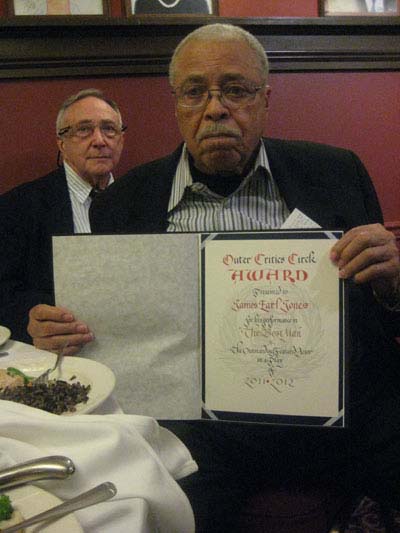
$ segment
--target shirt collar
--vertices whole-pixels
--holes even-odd
[[[69,191],[73,194],[78,201],[83,204],[88,200],[92,187],[89,183],[82,179],[70,165],[64,161],[63,165],[65,170],[66,178]],[[107,186],[113,183],[114,179],[111,173],[109,179]]]
[[[193,179],[190,171],[189,158],[189,154],[185,142],[182,152],[176,171],[171,192],[168,208],[168,212],[174,209],[182,199],[186,188],[193,185]],[[261,167],[267,170],[270,176],[271,174],[270,167],[264,143],[261,140],[258,154],[253,166],[243,181],[243,184],[248,181],[257,169]]]

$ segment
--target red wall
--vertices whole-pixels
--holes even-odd
[[[353,149],[363,160],[374,181],[383,208],[386,221],[400,221],[400,196],[398,192],[400,179],[400,72],[366,73],[302,73],[272,74],[270,81],[272,88],[270,116],[265,130],[268,135],[285,138],[313,140]],[[125,150],[116,174],[121,175],[131,167],[167,153],[176,146],[180,138],[175,122],[172,99],[166,77],[122,77],[122,78],[0,81],[0,121],[2,133],[0,137],[0,193],[22,182],[41,176],[55,167],[57,152],[55,141],[55,119],[60,103],[69,95],[83,88],[94,87],[102,89],[119,103],[127,128]]]
[[[385,221],[400,221],[400,71],[389,73],[328,73],[282,74],[272,76],[273,93],[271,98],[271,109],[269,134],[286,138],[301,138],[335,145],[354,150],[359,155],[366,166],[374,182],[384,213]]]

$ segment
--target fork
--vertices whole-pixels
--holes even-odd
[[[53,367],[48,368],[48,369],[33,380],[33,383],[41,384],[45,384],[48,383],[49,379],[49,375],[59,367],[61,363],[65,353],[68,344],[69,343],[65,344],[57,355],[57,358],[55,363]]]
[[[18,532],[27,527],[46,520],[59,518],[77,510],[85,508],[107,500],[113,497],[117,494],[117,490],[114,484],[110,482],[105,482],[85,492],[50,509],[32,517],[20,523],[5,529],[0,530],[6,533],[11,533]]]

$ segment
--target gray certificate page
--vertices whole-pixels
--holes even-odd
[[[201,417],[199,315],[199,236],[194,234],[153,234],[149,235],[78,235],[53,237],[53,257],[56,304],[70,309],[78,320],[86,322],[97,337],[83,349],[78,356],[93,359],[110,367],[116,375],[115,395],[124,412],[150,416],[160,419],[196,419]]]

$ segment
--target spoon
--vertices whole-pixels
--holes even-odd
[[[77,510],[82,509],[109,499],[116,495],[117,490],[114,484],[110,482],[105,482],[91,489],[44,512],[38,514],[20,523],[5,529],[1,529],[2,533],[12,533],[17,532],[24,528],[45,520],[55,519],[66,515]]]
[[[45,479],[66,479],[74,473],[75,467],[71,459],[64,456],[48,456],[22,463],[0,470],[0,485],[1,489]]]

